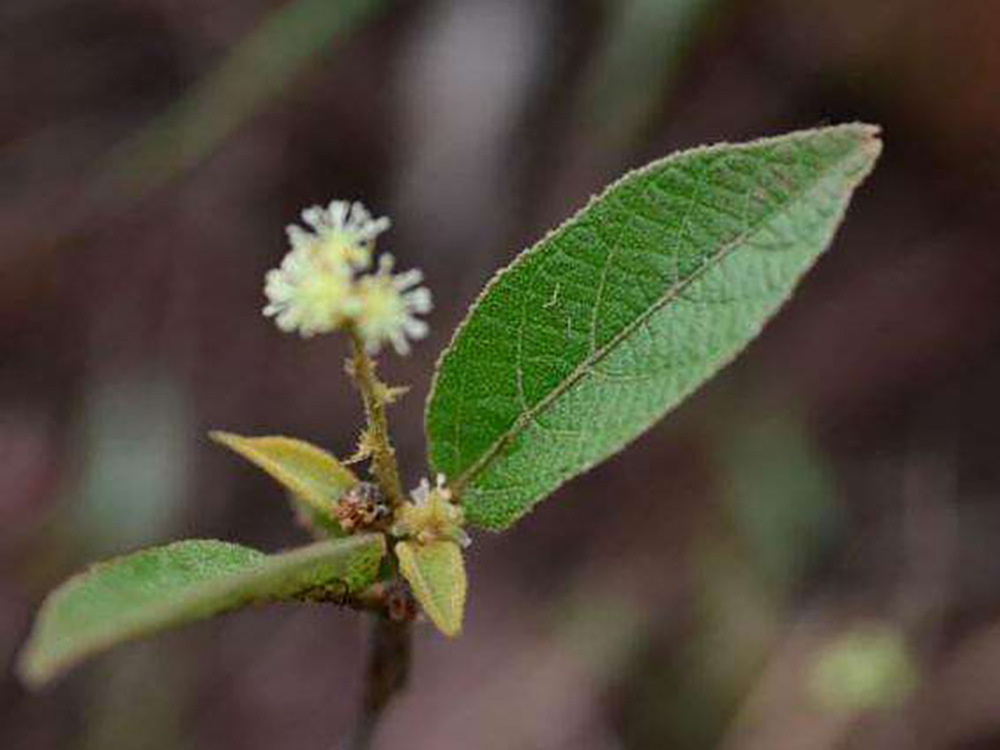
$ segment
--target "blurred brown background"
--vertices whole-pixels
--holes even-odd
[[[237,614],[101,658],[40,695],[27,695],[9,669],[43,593],[86,561],[182,536],[221,537],[273,550],[302,541],[276,488],[261,474],[206,441],[206,429],[297,434],[346,454],[362,415],[341,371],[342,343],[285,337],[260,316],[263,273],[285,253],[283,228],[303,206],[335,198],[358,198],[395,221],[385,243],[406,267],[423,267],[436,297],[432,336],[407,359],[385,358],[383,374],[415,388],[392,412],[408,484],[423,472],[422,407],[432,364],[466,306],[492,272],[621,172],[678,148],[857,119],[883,124],[886,148],[881,165],[857,197],[839,238],[790,305],[743,358],[630,450],[568,486],[506,536],[479,536],[470,554],[472,589],[466,634],[452,643],[421,627],[412,690],[394,706],[379,738],[383,748],[732,748],[1000,748],[1000,40],[997,0],[409,0],[243,0],[3,0],[0,9],[0,655],[0,748],[328,748],[348,728],[360,688],[364,639],[357,616],[319,606]]]

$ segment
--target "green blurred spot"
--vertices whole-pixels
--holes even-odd
[[[705,23],[723,12],[725,0],[617,0],[606,3],[609,16],[606,31],[584,86],[579,117],[599,129],[602,142],[613,147],[625,147],[647,125],[670,90],[687,52],[698,39]]]
[[[809,688],[818,703],[824,708],[831,711],[851,713],[890,708],[902,704],[912,692],[919,680],[919,671],[901,630],[887,623],[872,623],[858,626],[837,638],[820,654],[809,676]]]
[[[191,459],[191,416],[188,396],[176,380],[167,376],[141,373],[102,379],[87,391],[78,447],[82,471],[80,486],[67,516],[75,538],[80,540],[89,555],[105,555],[161,538],[170,529],[187,493]]]
[[[772,594],[780,598],[786,596],[837,538],[842,526],[842,516],[826,459],[813,443],[802,419],[793,410],[769,408],[765,411],[729,417],[724,425],[721,449],[722,476],[725,485],[722,496],[742,545],[756,575]]]
[[[370,18],[388,0],[294,0],[268,16],[244,39],[238,43],[215,70],[198,83],[165,112],[123,144],[112,158],[107,175],[117,188],[150,189],[192,167],[218,148],[239,126],[256,114],[336,38],[348,35]]]

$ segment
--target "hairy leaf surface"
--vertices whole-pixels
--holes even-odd
[[[257,466],[289,490],[294,507],[310,526],[318,527],[331,536],[341,536],[342,532],[331,513],[336,502],[347,489],[358,483],[357,477],[331,454],[306,441],[280,436],[247,437],[215,430],[209,434],[213,440],[229,448]]]
[[[854,190],[871,169],[880,149],[876,127],[854,124],[800,132],[738,145],[725,144],[678,153],[625,176],[494,278],[470,312],[441,359],[425,416],[432,471],[443,473],[459,493],[471,524],[503,530],[564,482],[623,448],[730,361],[755,337],[831,241]]]
[[[431,621],[448,637],[455,637],[461,632],[467,591],[467,579],[461,550],[458,543],[443,540],[424,544],[404,540],[396,544],[395,551],[399,561],[400,572],[410,585],[414,595]]]
[[[324,594],[334,597],[363,588],[374,580],[386,548],[382,535],[362,535],[323,542],[272,556],[240,545],[211,540],[188,540],[145,550],[102,563],[68,580],[47,597],[19,663],[20,673],[29,684],[39,686],[90,656],[125,641],[146,637],[166,629],[253,604]]]

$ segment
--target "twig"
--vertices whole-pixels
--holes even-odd
[[[367,353],[357,332],[348,330],[351,348],[351,357],[348,370],[363,399],[368,424],[366,436],[372,457],[372,471],[384,495],[395,509],[403,504],[404,498],[394,451],[389,435],[385,407],[389,400],[390,389],[376,377],[374,363]]]
[[[368,662],[366,672],[363,701],[359,717],[353,731],[340,746],[340,750],[368,750],[384,712],[394,695],[404,688],[408,680],[411,661],[411,629],[409,621],[395,621],[383,615],[373,615],[370,634]]]
[[[370,746],[382,716],[393,696],[405,687],[409,675],[411,659],[411,618],[392,619],[390,604],[386,610],[372,613],[368,660],[362,706],[356,725],[340,747],[344,750],[367,750]],[[360,337],[354,329],[347,329],[351,352],[347,370],[363,399],[367,422],[364,445],[371,455],[371,471],[385,497],[395,510],[403,504],[404,497],[394,450],[389,436],[386,407],[392,398],[392,390],[376,376],[374,362],[368,354]]]

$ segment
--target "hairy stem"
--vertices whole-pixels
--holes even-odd
[[[342,747],[343,750],[366,750],[370,747],[383,714],[394,695],[405,687],[409,675],[411,659],[411,630],[409,621],[398,622],[381,615],[374,615],[371,619],[368,662],[366,672],[363,700],[358,722]]]
[[[384,495],[394,507],[400,507],[404,498],[394,451],[389,435],[386,411],[390,389],[376,377],[374,361],[367,353],[361,340],[356,331],[348,330],[351,349],[351,358],[349,362],[349,372],[362,397],[368,424],[367,429],[367,444],[371,451],[372,471]]]
[[[361,712],[355,727],[342,747],[348,750],[368,750],[380,721],[393,696],[404,688],[409,676],[411,657],[411,617],[400,621],[390,618],[384,610],[371,615],[368,661]],[[395,454],[389,434],[386,407],[392,398],[392,390],[376,376],[374,362],[365,349],[364,344],[355,330],[347,329],[351,350],[348,371],[362,397],[367,421],[363,447],[371,454],[371,471],[383,494],[394,508],[399,508],[405,501]],[[380,606],[385,604],[382,593],[377,601]]]

